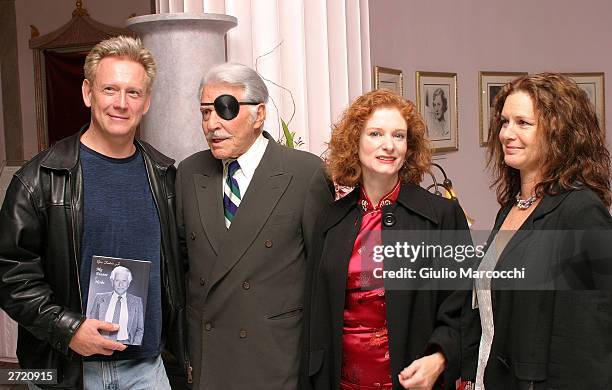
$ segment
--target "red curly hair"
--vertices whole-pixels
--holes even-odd
[[[376,109],[387,108],[396,108],[401,114],[407,124],[407,150],[404,163],[399,172],[400,182],[417,184],[421,182],[424,174],[429,171],[431,163],[431,153],[425,135],[425,124],[414,103],[406,100],[390,91],[382,90],[376,90],[365,94],[357,98],[343,114],[341,120],[332,126],[332,131],[327,159],[327,172],[339,185],[353,187],[361,183],[362,173],[359,157],[359,144],[361,133],[367,121]]]
[[[502,146],[498,139],[502,124],[501,113],[506,99],[510,94],[521,91],[531,96],[538,121],[538,129],[542,147],[542,180],[536,184],[535,191],[538,196],[556,194],[563,190],[585,188],[589,188],[595,192],[606,206],[610,207],[612,200],[610,185],[610,154],[605,145],[604,133],[600,127],[594,109],[589,100],[587,95],[574,81],[563,75],[551,73],[544,73],[521,77],[505,85],[496,96],[493,105],[493,113],[490,124],[488,150],[488,167],[493,173],[493,183],[491,188],[496,188],[498,202],[503,206],[513,202],[515,197],[520,191],[520,171],[505,164]]]

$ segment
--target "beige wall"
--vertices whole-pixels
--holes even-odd
[[[28,159],[37,153],[36,115],[35,104],[33,58],[32,51],[29,47],[30,31],[30,25],[36,26],[42,36],[57,29],[69,21],[75,5],[75,0],[19,0],[15,2],[16,12],[17,37],[22,116],[24,139],[24,159]],[[83,6],[92,18],[100,22],[117,27],[125,27],[125,20],[132,14],[141,15],[150,14],[151,0],[85,0]]]
[[[452,178],[464,209],[476,219],[475,229],[486,229],[491,227],[498,208],[493,192],[488,188],[489,176],[484,170],[485,151],[479,143],[478,71],[575,72],[605,72],[607,79],[606,97],[607,139],[611,140],[612,112],[609,106],[612,101],[612,24],[609,19],[612,14],[612,3],[608,0],[590,0],[586,2],[550,0],[517,0],[510,2],[483,0],[458,1],[454,0],[431,1],[427,0],[370,0],[371,64],[400,69],[404,72],[404,96],[415,100],[415,71],[457,72],[458,87],[459,151],[448,153],[440,163]]]

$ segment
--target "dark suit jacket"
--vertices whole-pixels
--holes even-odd
[[[313,154],[287,148],[278,144],[264,131],[269,141],[263,157],[256,170],[229,230],[224,225],[222,194],[222,162],[214,158],[209,150],[194,154],[179,165],[177,180],[177,210],[180,235],[189,263],[187,299],[188,333],[195,389],[295,389],[297,385],[305,271],[306,248],[311,239],[315,220],[324,205],[332,202],[332,191],[324,174],[321,160]]]
[[[608,211],[593,191],[586,189],[577,191],[569,191],[553,196],[545,196],[524,224],[511,239],[499,258],[496,269],[526,267],[526,273],[549,282],[541,291],[525,291],[520,281],[492,281],[492,299],[495,331],[484,380],[487,389],[526,389],[533,383],[534,389],[612,389],[612,297],[609,292],[612,286],[612,220]],[[462,320],[463,346],[462,378],[475,380],[481,329],[478,310],[472,310],[471,299],[466,299]],[[511,209],[511,205],[502,209],[497,216],[493,235],[498,230]]]
[[[325,209],[317,223],[315,240],[308,261],[308,276],[305,297],[305,324],[301,377],[302,389],[334,390],[338,388],[341,374],[343,313],[344,309],[348,265],[361,220],[361,212],[357,205],[359,189],[357,189]],[[447,369],[444,375],[445,389],[454,389],[455,381],[459,375],[459,315],[466,292],[458,293],[447,300],[451,291],[431,290],[409,291],[398,289],[389,289],[385,280],[385,297],[393,389],[401,389],[397,377],[400,371],[414,360],[437,350],[443,351],[447,360]],[[463,211],[457,203],[432,194],[417,186],[409,184],[402,186],[396,204],[383,207],[382,244],[395,244],[389,237],[391,231],[407,240],[405,230],[419,231],[458,230],[463,244],[470,242],[467,224]],[[393,267],[385,259],[384,265],[385,271]]]
[[[127,344],[134,345],[141,345],[144,332],[144,321],[143,306],[141,298],[128,293],[127,292],[128,326],[128,340]],[[106,293],[100,293],[96,294],[94,301],[89,310],[86,317],[104,321],[112,296],[113,292],[108,292]]]

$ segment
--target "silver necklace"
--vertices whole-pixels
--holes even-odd
[[[537,198],[535,194],[526,199],[521,199],[520,196],[520,192],[516,197],[516,204],[518,209],[525,210],[527,209],[536,202]]]

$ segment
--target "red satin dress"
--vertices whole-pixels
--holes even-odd
[[[394,189],[380,200],[377,205],[373,206],[362,187],[358,206],[362,209],[362,223],[354,245],[349,263],[347,280],[343,330],[343,357],[341,371],[340,390],[391,390],[392,386],[388,340],[388,334],[385,307],[385,295],[383,279],[373,278],[372,267],[382,267],[382,263],[372,263],[371,251],[374,245],[381,245],[381,207],[395,202],[399,193],[400,187],[399,182]],[[363,253],[367,254],[362,263]]]

